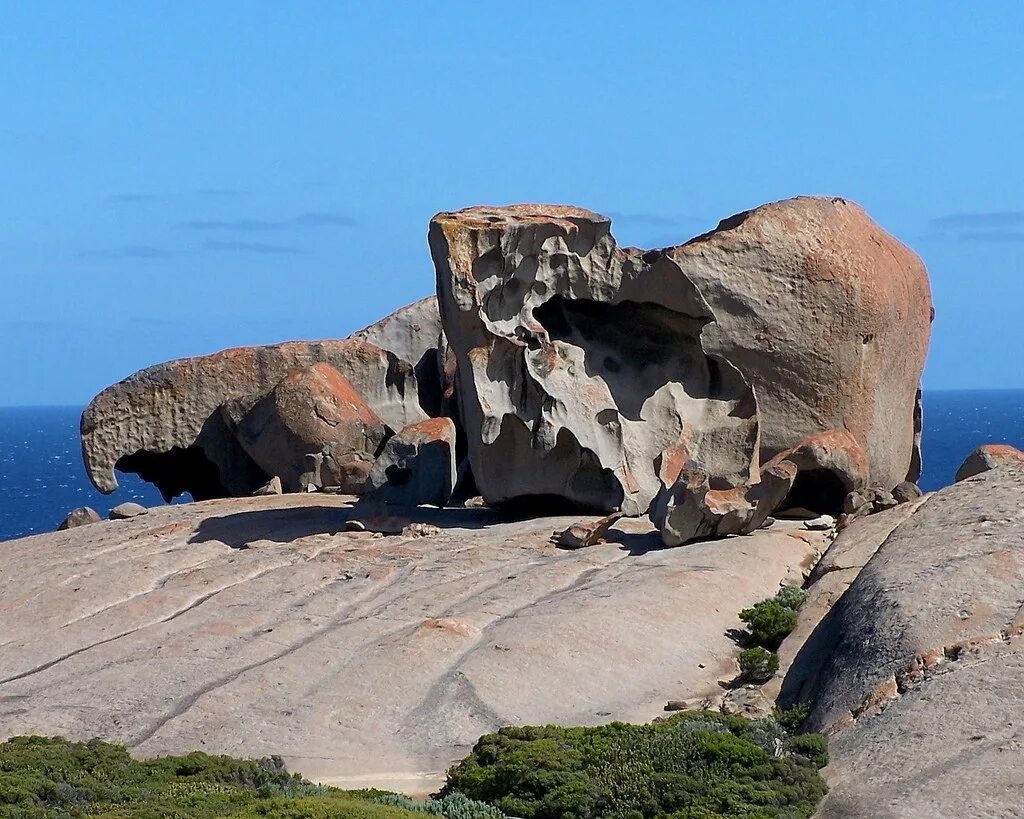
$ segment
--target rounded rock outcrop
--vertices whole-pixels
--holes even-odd
[[[666,251],[707,302],[716,319],[702,336],[707,353],[728,359],[755,388],[761,420],[762,463],[810,435],[844,427],[867,453],[871,483],[892,487],[905,480],[917,480],[920,471],[918,389],[929,340],[932,306],[927,272],[919,257],[875,223],[859,205],[840,198],[804,196],[769,204],[723,219],[716,229]]]
[[[1010,445],[1004,444],[986,444],[978,447],[970,453],[958,469],[955,475],[955,481],[959,482],[993,469],[1003,466],[1024,466],[1024,452]]]
[[[238,422],[234,429],[235,435],[244,450],[265,473],[280,476],[284,492],[300,491],[302,475],[306,472],[306,455],[329,450],[334,454],[361,453],[373,458],[381,448],[388,433],[387,426],[349,382],[330,364],[321,362],[306,368],[298,368],[287,374],[268,395],[256,403]]]

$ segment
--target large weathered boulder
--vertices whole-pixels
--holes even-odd
[[[920,467],[914,443],[921,424],[916,397],[930,334],[931,298],[926,271],[919,257],[877,225],[858,205],[839,198],[800,197],[763,206],[725,219],[713,230],[667,252],[705,299],[717,320],[703,331],[704,349],[735,364],[755,389],[760,413],[762,462],[811,435],[834,428],[847,429],[867,453],[872,482],[890,488],[905,479],[916,480]]]
[[[506,521],[488,509],[405,510],[413,520],[390,537],[343,529],[352,511],[347,500],[335,495],[293,494],[162,506],[137,519],[5,542],[0,550],[0,740],[19,734],[60,735],[83,741],[95,736],[126,743],[138,756],[205,750],[247,758],[281,754],[290,768],[327,784],[430,792],[442,784],[446,767],[467,754],[480,735],[509,724],[603,724],[612,720],[647,721],[661,715],[666,700],[710,697],[735,667],[736,646],[727,634],[739,610],[775,592],[780,582],[798,582],[821,545],[780,523],[749,536],[664,551],[647,520],[619,520],[602,543],[577,552],[552,546],[551,534],[579,520],[568,516]]]
[[[1003,466],[1024,466],[1024,452],[1010,445],[1004,444],[986,444],[978,447],[970,453],[958,469],[955,475],[955,481],[959,482],[987,471]]]
[[[440,507],[446,506],[451,499],[456,480],[456,463],[455,456],[456,430],[451,418],[438,417],[411,425],[389,439],[370,471],[366,489],[376,499],[397,505],[410,506],[429,504]]]
[[[622,510],[634,515],[646,513],[660,487],[656,464],[661,453],[682,441],[715,489],[747,485],[756,475],[757,415],[751,389],[731,362],[703,350],[701,332],[714,317],[705,300],[667,254],[616,247],[607,218],[580,208],[550,205],[519,205],[507,207],[480,207],[436,215],[430,224],[429,241],[437,273],[438,295],[444,331],[457,363],[458,395],[474,478],[481,494],[491,503],[528,499],[554,499],[601,511]]]
[[[1024,469],[1005,467],[931,494],[908,516],[901,507],[885,514],[903,516],[794,660],[784,688],[810,690],[812,706],[806,727],[830,732],[831,764],[824,770],[831,792],[817,815],[824,817],[949,817],[1017,815],[1024,800],[1024,767],[1019,763],[1024,740],[1024,611],[1020,605],[1024,583]],[[848,532],[855,533],[863,524],[859,520]]]
[[[229,402],[223,406],[237,439],[247,453],[265,473],[280,476],[285,492],[302,490],[302,477],[306,469],[306,455],[324,453],[336,459],[357,452],[372,458],[381,450],[388,433],[387,426],[346,379],[330,364],[320,362],[290,372],[266,395],[239,417],[235,416],[236,402]]]
[[[156,485],[167,499],[187,491],[196,499],[249,494],[267,481],[269,475],[259,468],[238,444],[219,407],[232,400],[239,417],[268,394],[289,371],[321,362],[329,363],[351,383],[367,403],[391,428],[398,429],[427,417],[418,403],[416,378],[411,365],[377,346],[354,341],[290,342],[271,346],[237,348],[206,356],[183,359],[149,367],[108,388],[95,397],[83,413],[81,428],[83,455],[88,476],[99,490],[108,494],[118,488],[114,468],[135,473]]]
[[[845,500],[849,494],[865,488],[869,477],[869,466],[866,454],[856,439],[845,429],[832,429],[808,437],[792,447],[780,452],[766,464],[765,468],[785,462],[793,464],[798,472],[783,506],[804,508],[818,512],[836,514],[843,510]]]
[[[415,370],[421,407],[431,418],[442,414],[443,393],[447,384],[442,369],[442,331],[436,296],[432,295],[405,306],[365,328],[350,335],[349,339],[366,342],[393,353],[400,359],[411,363]]]

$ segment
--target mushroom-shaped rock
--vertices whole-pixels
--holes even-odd
[[[761,420],[761,463],[812,434],[845,427],[867,454],[872,482],[888,487],[919,476],[920,460],[916,445],[921,423],[917,391],[930,335],[931,299],[927,273],[919,257],[877,225],[858,205],[839,198],[800,197],[770,204],[727,218],[715,229],[667,252],[711,307],[717,322],[704,329],[703,344],[708,353],[729,359],[755,388]]]
[[[309,367],[296,369],[287,374],[268,395],[258,401],[238,420],[234,430],[237,439],[247,453],[265,473],[280,476],[284,492],[294,492],[304,488],[302,478],[306,470],[306,455],[326,451],[336,458],[352,453],[360,453],[372,458],[382,446],[388,431],[384,422],[363,399],[350,382],[330,364],[320,362]],[[235,403],[225,405],[224,411],[231,416]]]
[[[390,439],[371,469],[365,489],[374,499],[401,506],[415,506],[426,504],[443,507],[450,501],[456,480],[455,446],[456,432],[454,424],[450,418],[438,417],[409,426]]]
[[[434,216],[429,229],[443,328],[457,367],[458,397],[472,471],[480,492],[489,503],[544,499],[606,512],[646,513],[660,486],[655,463],[661,453],[682,440],[715,485],[744,486],[751,478],[752,457],[757,446],[757,413],[752,391],[734,365],[702,348],[702,331],[714,316],[703,298],[668,254],[616,247],[607,217],[582,209],[555,205],[520,205],[505,207],[478,207]]]
[[[83,457],[88,475],[97,489],[108,494],[118,487],[113,468],[136,473],[156,485],[167,499],[187,491],[197,500],[228,495],[245,496],[266,482],[270,476],[258,467],[237,442],[219,407],[232,400],[239,418],[265,396],[289,371],[321,362],[329,363],[345,377],[375,412],[394,430],[427,417],[418,404],[416,380],[412,365],[369,343],[354,341],[290,342],[270,346],[237,348],[206,356],[177,360],[145,369],[97,394],[83,414],[81,428]]]
[[[858,442],[847,430],[834,429],[810,436],[792,448],[779,452],[765,467],[788,461],[797,467],[797,475],[783,507],[798,507],[821,513],[837,514],[842,511],[848,494],[868,486],[868,457]]]
[[[987,471],[1003,466],[1024,466],[1024,452],[1010,445],[1004,444],[985,444],[972,451],[957,470],[955,476],[955,481],[959,482]]]

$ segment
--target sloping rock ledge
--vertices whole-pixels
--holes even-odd
[[[353,498],[295,495],[218,500],[152,509],[147,515],[8,542],[0,553],[0,734],[37,734],[122,741],[142,756],[200,750],[244,756],[283,755],[291,768],[319,781],[426,792],[440,783],[447,765],[464,755],[479,735],[505,724],[596,724],[614,720],[651,720],[669,700],[707,696],[735,674],[736,647],[727,635],[740,609],[775,592],[781,581],[800,582],[824,549],[827,535],[782,523],[748,536],[666,550],[647,521],[619,520],[606,543],[573,553],[551,545],[551,535],[579,519],[561,516],[503,523],[489,509],[412,510],[415,532],[389,537],[345,530]]]

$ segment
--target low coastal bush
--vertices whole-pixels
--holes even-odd
[[[17,737],[0,744],[0,818],[5,819],[165,819],[221,819],[410,819],[423,819],[423,811],[453,819],[502,819],[494,808],[451,796],[445,803],[425,805],[379,791],[345,791],[313,784],[286,770],[279,756],[254,761],[196,753],[141,761],[133,759],[124,747],[96,740],[81,744],[58,738]]]
[[[759,646],[775,652],[784,638],[790,634],[797,625],[797,612],[807,599],[807,592],[796,586],[783,586],[774,597],[763,600],[739,613],[739,619],[745,623],[750,636],[749,641],[752,645]]]
[[[644,819],[667,816],[696,819],[716,816],[757,818],[810,816],[827,789],[816,768],[822,755],[812,752],[813,739],[794,743],[772,716],[756,721],[709,711],[682,712],[648,726],[617,723],[594,727],[509,727],[481,738],[467,758],[450,770],[443,793],[460,792],[473,799],[489,802],[508,815],[532,819]]]
[[[778,655],[760,646],[756,646],[742,650],[739,656],[740,677],[747,682],[756,683],[764,683],[771,679],[778,670],[779,666],[779,660]]]

